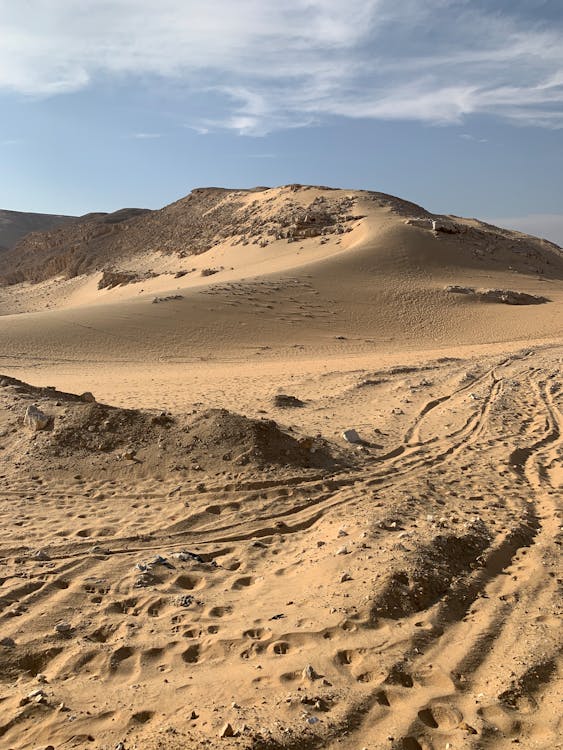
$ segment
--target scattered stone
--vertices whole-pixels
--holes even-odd
[[[33,700],[38,702],[37,699],[45,699],[46,701],[47,696],[44,690],[39,688],[32,691],[26,696],[29,701]]]
[[[153,298],[152,303],[153,304],[159,304],[159,303],[171,301],[176,300],[180,300],[184,298],[182,294],[178,294],[174,295],[170,295],[165,297],[158,297]]]
[[[191,595],[181,595],[177,600],[177,602],[178,606],[186,608],[190,606],[193,602],[195,598]]]
[[[493,302],[512,305],[524,305],[543,304],[549,302],[548,298],[538,295],[510,290],[494,289],[477,290],[471,287],[466,287],[458,285],[449,285],[444,288],[446,292],[459,294],[470,295],[481,301],[488,302]]]
[[[353,444],[362,444],[364,441],[360,437],[356,430],[352,428],[342,431],[342,438],[346,441]]]
[[[344,529],[342,527],[338,532],[338,537],[340,538],[348,536],[348,532]]]
[[[274,398],[274,406],[280,408],[299,408],[304,406],[306,404],[301,400],[294,396],[286,394],[277,394]]]
[[[72,628],[72,627],[69,623],[65,622],[59,622],[61,623],[57,623],[54,627],[55,632],[59,634],[67,634],[71,632]]]
[[[450,293],[463,294],[475,294],[475,289],[471,287],[467,287],[459,285],[449,285],[445,287],[445,291]]]
[[[96,401],[95,397],[94,396],[91,392],[86,391],[79,396],[80,400],[86,403],[95,403]]]
[[[428,229],[432,229],[432,219],[428,218],[410,218],[405,221],[405,224],[421,228]]]
[[[460,233],[465,229],[461,225],[453,221],[444,218],[440,218],[432,221],[432,230],[435,232],[439,232],[451,234],[456,234]]]
[[[342,546],[337,550],[336,555],[345,555],[349,554],[349,551],[347,547],[346,546]]]
[[[542,296],[509,290],[493,289],[489,289],[478,292],[477,295],[482,301],[497,302],[512,305],[523,305],[544,304],[550,300]]]
[[[304,678],[313,681],[319,678],[320,675],[316,672],[312,665],[308,664],[304,669],[302,674]]]
[[[221,738],[225,738],[234,737],[235,735],[234,729],[230,723],[226,723],[223,727],[221,731],[220,736]]]
[[[39,549],[32,554],[32,558],[37,561],[46,561],[50,559],[49,555],[43,550]]]
[[[340,583],[345,583],[343,582],[351,581],[352,579],[351,575],[349,573],[345,572],[346,573],[343,573],[340,579]]]
[[[5,637],[0,640],[0,646],[2,646],[6,648],[15,648],[16,644],[14,640],[9,637]]]
[[[46,430],[51,421],[51,417],[44,413],[36,405],[29,405],[26,410],[24,417],[24,425],[34,431]]]
[[[197,554],[189,551],[181,551],[183,552],[174,553],[170,556],[182,562],[194,562],[203,563],[205,562],[204,558]]]

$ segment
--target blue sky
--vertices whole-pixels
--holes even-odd
[[[560,0],[215,0],[209,3],[191,0],[0,0],[0,208],[79,214],[94,210],[114,210],[125,205],[160,207],[201,185],[241,187],[299,182],[378,190],[413,200],[434,211],[496,219],[563,242],[563,11]]]

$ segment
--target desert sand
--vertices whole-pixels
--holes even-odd
[[[0,747],[8,749],[183,750],[191,748],[406,750],[562,748],[561,524],[563,473],[563,251],[549,242],[468,219],[432,215],[417,206],[379,193],[287,186],[249,191],[204,192],[198,232],[182,226],[186,203],[127,218],[110,234],[93,224],[24,239],[22,280],[0,288]],[[40,410],[46,424],[25,424],[29,406]],[[65,248],[83,242],[79,263]],[[54,274],[43,273],[47,250]]]

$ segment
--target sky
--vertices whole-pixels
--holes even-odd
[[[160,207],[201,186],[247,187],[293,183],[317,184],[390,193],[418,203],[435,212],[479,217],[563,242],[563,5],[557,0],[192,0],[0,0],[0,208],[77,215],[96,210],[112,211],[124,206]]]

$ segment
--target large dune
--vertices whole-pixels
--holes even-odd
[[[3,275],[0,304],[0,746],[16,750],[77,747],[166,750],[201,747],[429,750],[561,747],[561,520],[563,253],[552,243],[468,219],[433,215],[411,203],[379,193],[290,186],[249,191],[206,189],[157,212],[119,214],[108,222],[92,216],[80,225],[24,238],[19,247],[23,282]],[[33,405],[44,414],[43,429],[32,430]]]

